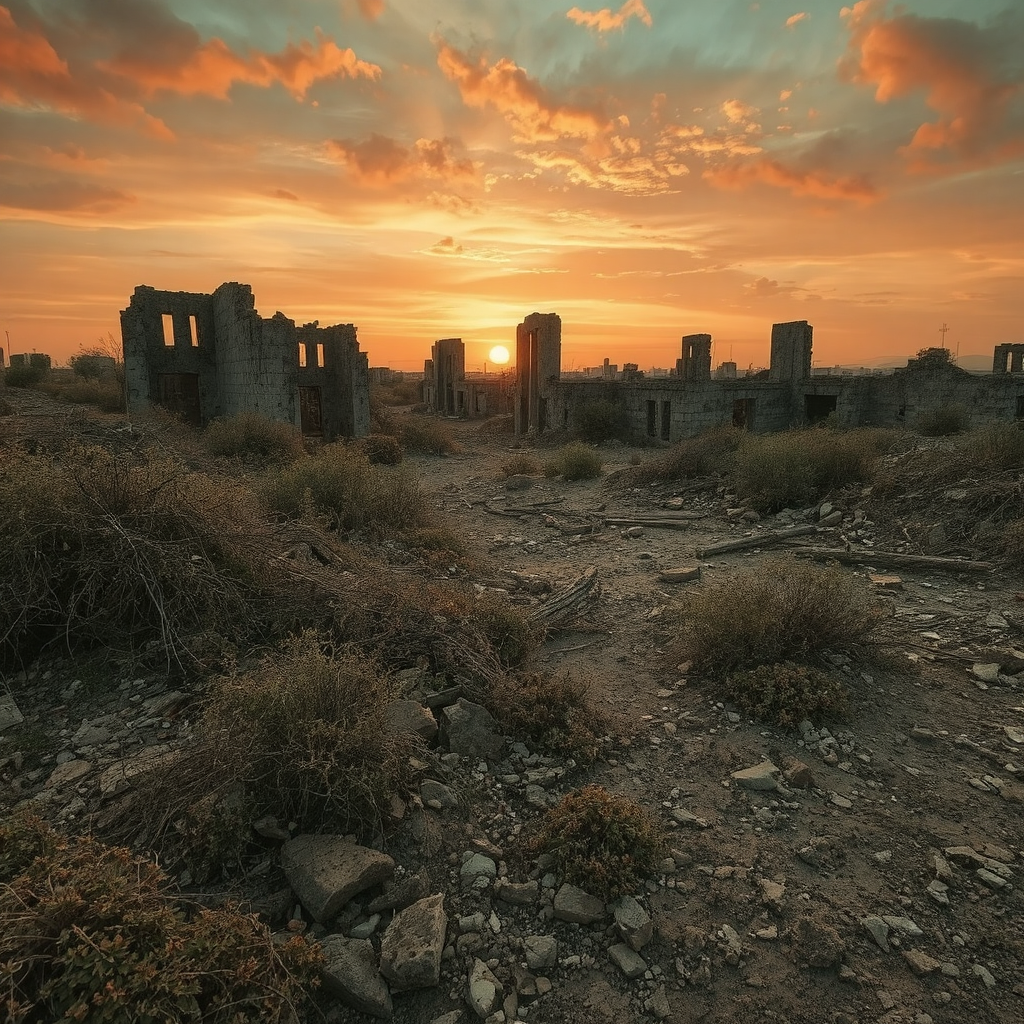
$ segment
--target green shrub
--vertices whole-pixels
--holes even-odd
[[[187,1019],[220,1024],[287,1020],[304,998],[304,987],[315,985],[322,954],[299,937],[278,945],[255,919],[232,908],[186,912],[170,897],[168,882],[159,868],[124,849],[108,847],[88,837],[71,840],[55,836],[41,821],[23,819],[0,824],[0,961],[3,965],[3,1004],[9,1022],[71,1020],[91,1023],[129,1021],[170,1024]]]
[[[441,456],[452,454],[458,450],[448,424],[434,417],[408,415],[400,420],[399,435],[402,446],[406,451]]]
[[[731,673],[725,680],[725,695],[742,709],[756,719],[783,726],[793,726],[805,719],[815,719],[840,712],[846,704],[846,691],[842,682],[835,676],[810,667],[786,661]]]
[[[521,666],[535,653],[543,638],[543,629],[531,620],[526,610],[509,602],[507,598],[492,594],[484,594],[476,603],[473,615],[475,623],[486,638],[503,666],[509,668]]]
[[[555,675],[548,673],[523,673],[512,676],[503,676],[492,684],[483,700],[505,733],[531,741],[534,746],[560,756],[571,756],[578,760],[591,762],[600,751],[600,739],[606,722],[589,700],[589,687],[567,675]]]
[[[970,419],[968,411],[963,406],[951,405],[922,411],[917,417],[915,425],[917,432],[924,436],[937,437],[943,437],[958,434],[966,430]]]
[[[867,636],[877,623],[879,613],[866,594],[849,575],[836,568],[773,558],[723,580],[703,585],[685,599],[680,608],[680,659],[690,660],[698,671],[720,678],[740,669],[789,661],[802,661],[838,646],[849,645]]]
[[[624,409],[620,403],[604,400],[583,404],[574,415],[575,432],[580,439],[591,444],[595,444],[614,439],[625,439],[628,433],[628,423]]]
[[[331,527],[338,530],[362,530],[377,536],[429,524],[426,504],[415,477],[400,468],[372,466],[365,454],[354,447],[333,444],[324,447],[321,451],[276,471],[263,482],[262,492],[271,510],[295,517],[308,513],[326,516]]]
[[[238,631],[262,562],[253,549],[263,529],[255,514],[253,496],[236,484],[190,473],[172,459],[112,453],[104,449],[81,447],[55,455],[34,455],[15,449],[0,464],[0,658],[30,658],[40,646],[58,637],[70,648],[99,642],[122,651],[137,651],[153,640],[168,656],[181,657],[188,635],[209,630]]]
[[[393,436],[386,434],[371,434],[361,440],[361,446],[369,462],[373,465],[384,465],[393,466],[401,463],[403,454],[399,441]]]
[[[762,512],[772,512],[785,507],[799,507],[814,503],[833,489],[870,480],[881,455],[893,442],[892,432],[876,429],[864,429],[847,431],[814,428],[769,435],[745,435],[735,455],[733,481],[737,494],[749,500],[752,506]]]
[[[541,472],[541,466],[534,455],[523,452],[514,455],[501,464],[501,474],[506,478],[518,475],[535,475]]]
[[[545,476],[553,477],[560,475],[567,481],[596,478],[601,475],[603,463],[601,456],[594,448],[581,442],[573,442],[556,451],[550,459],[545,462],[544,469]]]
[[[629,482],[635,485],[656,482],[671,482],[725,472],[731,468],[736,451],[747,434],[732,426],[714,428],[692,438],[684,439],[657,456],[643,463],[629,473]]]
[[[204,430],[204,439],[208,450],[212,455],[253,459],[261,463],[270,462],[278,463],[294,461],[303,454],[303,442],[301,433],[294,425],[283,421],[271,419],[259,413],[249,411],[224,419],[213,420]]]
[[[637,891],[655,872],[665,849],[665,837],[657,820],[640,805],[628,798],[611,794],[599,786],[591,785],[567,795],[543,815],[526,846],[527,853],[534,856],[544,853],[552,855],[559,878],[605,900]]]

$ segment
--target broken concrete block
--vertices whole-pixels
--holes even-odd
[[[687,566],[663,570],[658,578],[663,582],[675,584],[699,580],[701,576],[701,570],[700,566]]]
[[[321,970],[324,989],[352,1008],[381,1019],[390,1019],[392,1015],[392,1000],[387,985],[378,972],[376,955],[369,939],[350,939],[340,935],[329,935],[319,943],[325,959]]]
[[[381,946],[381,972],[390,982],[395,993],[414,989],[435,987],[439,982],[441,957],[443,952],[447,928],[447,916],[444,910],[444,894],[438,893],[414,903],[395,916],[384,935]]]
[[[554,917],[559,920],[582,924],[590,924],[604,917],[605,907],[603,901],[579,888],[567,883],[562,885],[556,894],[554,902]]]
[[[773,791],[777,789],[779,770],[771,761],[765,761],[750,768],[732,772],[730,777],[742,788],[755,791]]]

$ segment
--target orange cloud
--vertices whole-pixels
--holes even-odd
[[[420,177],[441,178],[449,181],[470,180],[476,177],[476,166],[467,158],[456,159],[452,151],[454,143],[449,139],[432,140],[420,139],[410,148],[391,138],[374,133],[368,138],[359,142],[347,139],[330,140],[327,144],[328,153],[345,164],[354,177],[366,185],[379,186]]]
[[[500,112],[513,127],[517,140],[530,142],[554,140],[565,137],[593,138],[610,126],[608,120],[598,111],[581,106],[560,103],[553,99],[542,86],[509,58],[502,58],[489,67],[485,59],[474,62],[456,48],[441,40],[438,53],[438,65],[445,77],[457,85],[464,103],[476,107],[492,106]]]
[[[722,112],[730,122],[736,124],[743,123],[747,125],[748,130],[757,130],[758,126],[752,119],[759,113],[758,109],[735,99],[731,99],[722,103],[721,108]]]
[[[653,19],[642,0],[627,0],[615,13],[608,7],[595,12],[586,12],[575,6],[568,11],[566,17],[577,24],[596,29],[599,33],[623,29],[629,18],[636,18],[641,21],[648,27],[652,27]]]
[[[786,20],[785,25],[788,28],[792,28],[801,22],[808,19],[810,16],[808,12],[800,12],[791,16]]]
[[[161,138],[173,138],[173,134],[162,121],[149,115],[139,104],[123,100],[100,86],[73,77],[67,63],[61,58],[45,36],[35,30],[19,28],[8,8],[0,5],[0,102],[19,108],[51,110],[64,115],[89,117],[106,122],[125,124],[142,124],[147,133]]]
[[[758,183],[789,190],[793,196],[826,199],[852,200],[866,203],[879,199],[879,191],[863,175],[845,176],[832,176],[822,170],[801,170],[789,167],[765,156],[753,161],[742,163],[733,163],[706,170],[702,176],[716,187],[739,190]]]
[[[383,12],[384,6],[383,0],[356,0],[360,13],[369,20],[375,20]]]
[[[251,51],[244,57],[233,52],[222,40],[215,38],[199,46],[197,34],[193,50],[182,58],[161,64],[145,52],[124,54],[99,65],[102,69],[131,80],[150,95],[163,90],[185,95],[204,94],[224,99],[235,82],[265,87],[279,81],[296,99],[302,99],[315,81],[336,77],[380,79],[380,66],[358,59],[351,48],[341,49],[318,29],[316,44],[304,40],[297,44],[290,44],[277,54]]]
[[[951,18],[928,18],[904,13],[888,19],[885,0],[860,0],[851,7],[843,8],[841,14],[850,32],[848,51],[840,70],[855,82],[875,85],[875,98],[881,104],[923,89],[928,106],[939,114],[938,121],[921,123],[904,153],[943,150],[961,157],[999,157],[1024,145],[1024,137],[1005,130],[1008,101],[1022,88],[1020,71],[1005,78],[999,78],[1000,56],[1004,42],[997,29],[983,29],[969,22]]]

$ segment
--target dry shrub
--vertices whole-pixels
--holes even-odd
[[[231,417],[212,421],[205,429],[204,438],[207,449],[212,455],[255,460],[261,463],[271,462],[280,463],[292,462],[303,454],[303,441],[301,433],[293,424],[273,419],[256,412],[243,412]]]
[[[969,413],[964,407],[957,405],[939,407],[922,411],[918,416],[914,425],[917,432],[924,436],[935,437],[941,437],[950,436],[961,433],[966,430],[970,419]]]
[[[501,464],[501,473],[506,478],[518,475],[535,475],[541,473],[541,466],[535,456],[529,453],[524,452],[515,454]]]
[[[3,964],[2,1006],[10,1023],[61,1019],[89,1022],[143,1021],[166,1024],[188,1019],[218,1024],[292,1020],[306,988],[316,984],[322,955],[299,936],[279,945],[255,918],[230,907],[187,911],[170,896],[168,880],[155,864],[87,837],[72,840],[56,836],[38,819],[14,818],[0,826],[0,960]]]
[[[0,466],[0,653],[0,662],[29,658],[45,644],[58,638],[70,649],[96,643],[133,653],[152,640],[166,657],[180,659],[187,649],[187,637],[201,631],[237,632],[246,617],[247,600],[258,584],[260,562],[251,547],[262,531],[251,495],[238,485],[187,472],[181,465],[165,457],[110,452],[96,447],[72,447],[59,455],[34,455],[15,449]]]
[[[601,475],[603,463],[601,456],[594,448],[581,442],[573,442],[558,449],[544,465],[544,474],[549,477],[561,476],[567,481],[596,478]]]
[[[398,433],[404,451],[430,455],[443,456],[455,453],[458,449],[448,425],[435,417],[412,415],[401,418]]]
[[[881,456],[894,443],[895,435],[890,431],[869,428],[848,431],[815,428],[768,435],[745,435],[735,454],[733,482],[737,493],[750,501],[752,506],[762,512],[773,512],[785,507],[801,507],[814,503],[835,488],[870,481]]]
[[[587,762],[594,760],[600,750],[600,737],[608,724],[590,702],[588,686],[566,674],[527,673],[514,676],[504,675],[492,683],[484,699],[488,708],[506,733],[526,740],[545,751]]]
[[[377,536],[426,525],[429,521],[427,506],[415,477],[401,468],[380,467],[372,465],[363,451],[340,444],[333,444],[273,473],[263,482],[262,493],[269,507],[274,511],[293,517],[310,514],[326,517],[331,527],[337,530],[359,530]]]
[[[403,456],[401,445],[395,437],[388,434],[371,434],[361,440],[360,445],[369,462],[374,465],[386,465],[393,466],[401,463]]]
[[[675,444],[663,453],[647,461],[630,471],[628,478],[629,483],[637,485],[690,479],[727,471],[732,465],[734,455],[745,435],[743,431],[731,426],[715,428],[694,437],[685,439]]]
[[[489,437],[512,435],[515,431],[514,415],[508,414],[501,414],[486,418],[477,428],[477,433],[482,436]]]
[[[818,719],[824,715],[833,715],[842,711],[846,702],[846,690],[841,680],[834,675],[806,666],[785,661],[736,672],[727,677],[725,684],[725,696],[754,718],[782,726],[793,726],[805,719]]]
[[[121,381],[112,377],[108,378],[76,377],[68,381],[60,381],[53,376],[39,384],[39,390],[58,400],[80,405],[92,405],[107,413],[124,413],[126,409],[124,390]]]
[[[544,813],[526,846],[526,852],[533,857],[546,852],[553,857],[556,871],[561,879],[605,900],[637,891],[655,872],[665,849],[665,837],[658,821],[641,805],[625,797],[611,794],[599,786],[591,785],[566,795],[558,805]]]
[[[737,670],[788,661],[804,661],[831,649],[853,644],[867,636],[878,622],[880,614],[863,589],[838,568],[772,558],[731,577],[703,586],[684,599],[680,611],[680,657],[691,661],[698,671],[721,678]]]
[[[506,668],[520,667],[528,662],[536,652],[543,638],[544,630],[534,622],[523,608],[511,604],[508,599],[496,594],[487,593],[480,598],[472,610],[472,625],[482,633],[501,665]]]

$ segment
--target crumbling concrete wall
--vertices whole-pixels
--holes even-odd
[[[680,379],[688,381],[702,381],[711,379],[711,356],[712,336],[708,334],[693,334],[682,337],[682,352],[681,357],[677,364],[677,375]]]
[[[266,320],[258,315],[251,286],[225,282],[211,294],[161,291],[143,285],[136,288],[128,307],[121,314],[128,410],[136,413],[153,404],[162,405],[195,425],[247,411],[308,428],[302,414],[302,395],[316,391],[316,428],[307,431],[326,438],[365,435],[369,430],[368,359],[359,351],[355,328],[352,324],[321,328],[315,323],[299,328],[281,312]],[[313,366],[300,367],[300,344],[308,365],[308,352],[313,351]]]
[[[555,425],[556,417],[552,406],[561,371],[561,318],[555,313],[542,314],[536,312],[531,314],[517,327],[516,342],[516,357],[517,379],[515,409],[515,430],[517,434],[541,433]]]
[[[461,386],[465,376],[465,350],[463,341],[458,337],[437,340],[432,347],[432,359],[425,361],[424,400],[430,410],[448,416],[462,415],[465,411],[465,390]]]

